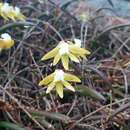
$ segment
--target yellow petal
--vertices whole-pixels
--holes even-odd
[[[58,94],[60,97],[61,98],[63,98],[63,84],[62,86],[61,82],[57,82],[56,85],[56,90]]]
[[[45,60],[50,59],[54,57],[55,57],[58,52],[59,48],[57,47],[53,49],[43,56],[41,60]]]
[[[92,53],[90,51],[83,48],[80,49],[83,49],[86,53],[84,54],[89,55]]]
[[[61,58],[62,63],[65,70],[68,70],[69,68],[69,59],[68,55],[62,55]]]
[[[69,52],[69,56],[72,61],[79,63],[80,62],[78,58],[74,55],[70,53]]]
[[[89,51],[83,48],[78,47],[74,45],[70,45],[69,48],[71,53],[76,54],[82,54],[89,55],[91,53]]]
[[[4,40],[0,39],[0,48],[2,48],[3,49],[5,45],[5,44]]]
[[[14,44],[14,40],[6,40],[0,39],[0,48],[4,49],[8,49],[11,48]]]
[[[5,20],[9,20],[7,16],[5,14],[1,13],[1,15]]]
[[[5,49],[7,49],[11,48],[14,44],[14,40],[7,40],[5,43]]]
[[[13,13],[8,13],[8,15],[7,16],[14,21],[15,21],[15,18]]]
[[[49,84],[47,89],[46,93],[50,93],[51,90],[55,87],[55,83],[53,82]]]
[[[61,56],[58,52],[57,54],[54,58],[53,63],[53,65],[56,65],[59,61],[61,58]]]
[[[53,73],[49,75],[43,79],[39,82],[39,86],[46,85],[53,81],[54,77],[54,73]]]
[[[81,82],[81,81],[78,77],[71,74],[65,73],[64,76],[64,80],[74,82]]]
[[[27,18],[21,13],[15,17],[20,20],[25,20]]]
[[[75,92],[75,90],[73,86],[71,86],[71,84],[65,81],[62,81],[63,85],[70,90],[74,92]]]

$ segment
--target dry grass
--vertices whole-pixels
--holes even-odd
[[[78,130],[82,129],[99,130],[108,130],[116,128],[121,129],[129,128],[130,116],[129,105],[130,97],[129,99],[130,92],[129,88],[130,78],[130,69],[124,65],[130,60],[130,47],[129,43],[130,27],[130,23],[123,23],[116,24],[111,20],[112,24],[107,27],[102,25],[102,22],[105,22],[106,16],[101,13],[102,17],[97,18],[94,11],[89,22],[85,23],[83,22],[66,10],[57,6],[49,0],[47,3],[39,4],[38,2],[30,1],[28,5],[20,3],[20,6],[23,7],[23,11],[28,18],[26,22],[17,22],[13,23],[12,21],[6,22],[1,22],[0,32],[8,32],[12,35],[16,42],[15,46],[11,49],[7,51],[3,51],[0,55],[0,104],[1,114],[0,121],[9,121],[19,125],[29,130],[51,129],[62,130]],[[74,73],[78,75],[82,78],[82,84],[77,85],[78,88],[76,93],[72,93],[66,90],[65,91],[65,96],[63,100],[59,99],[55,92],[48,95],[45,94],[46,87],[40,88],[38,84],[42,77],[47,75],[55,69],[55,67],[51,66],[50,61],[44,62],[40,61],[41,56],[57,45],[58,42],[63,39],[73,39],[75,36],[82,39],[84,47],[88,48],[92,52],[87,61],[85,59],[81,65],[72,64]],[[25,25],[29,27],[24,27]]]

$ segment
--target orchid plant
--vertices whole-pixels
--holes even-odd
[[[1,18],[2,16],[5,20],[9,20],[10,19],[14,21],[19,20],[25,20],[25,17],[21,12],[20,8],[16,7],[17,6],[14,7],[10,5],[8,4],[10,3],[0,3],[0,12]]]
[[[60,41],[58,45],[53,49],[46,54],[41,58],[42,61],[54,58],[53,60],[53,64],[54,66],[58,64],[60,61],[61,60],[63,67],[65,70],[69,70],[69,63],[70,61],[78,63],[80,63],[81,59],[87,57],[85,56],[90,54],[90,51],[87,50],[81,47],[81,40],[79,39],[74,39],[74,43],[73,41]],[[68,73],[66,73],[62,70],[56,69],[53,73],[44,78],[39,82],[39,86],[46,85],[44,86],[48,86],[46,93],[50,93],[53,88],[57,89],[56,90],[56,91],[60,97],[61,98],[63,98],[63,87],[65,87],[70,90],[74,92],[75,92],[75,90],[73,86],[72,87],[71,82],[73,82],[78,83],[82,81],[76,76]]]
[[[5,2],[6,3],[0,3],[0,16],[4,18],[5,20],[9,20],[10,19],[14,21],[19,20],[25,20],[25,16],[21,13],[20,7],[19,9],[17,6],[14,7]],[[0,51],[2,50],[11,48],[14,44],[14,41],[11,36],[7,33],[3,33],[2,35],[1,33],[0,40]]]
[[[14,41],[8,33],[3,33],[2,35],[1,33],[0,42],[0,51],[4,49],[8,49],[12,47],[14,45]]]
[[[79,78],[71,74],[66,73],[62,70],[57,70],[59,69],[55,70],[56,71],[46,77],[42,80],[41,80],[39,84],[40,86],[43,85],[47,85],[48,87],[46,93],[50,93],[50,91],[54,88],[56,88],[56,90],[58,94],[62,99],[63,97],[63,87],[65,87],[70,90],[74,92],[75,91],[74,87],[68,82],[81,82]]]
[[[75,43],[73,43],[70,41],[64,42],[66,41],[60,41],[58,45],[53,49],[45,55],[43,56],[41,60],[47,60],[53,58],[54,58],[53,63],[53,65],[55,65],[61,60],[62,63],[65,70],[69,70],[69,59],[74,62],[79,63],[80,63],[80,58],[84,58],[86,56],[84,55],[89,55],[90,53],[89,51],[83,48],[82,49],[80,43],[76,38]]]

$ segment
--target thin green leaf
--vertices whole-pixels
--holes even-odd
[[[20,127],[20,126],[13,123],[8,122],[4,121],[1,121],[0,124],[0,128],[7,128],[11,130],[27,130],[25,129]]]
[[[44,117],[36,117],[36,118],[45,128],[53,130],[54,128],[54,126],[47,121],[46,121]]]
[[[62,122],[67,123],[71,122],[71,119],[67,116],[63,114],[57,113],[52,112],[54,113],[52,113],[43,111],[41,112],[32,112],[30,113],[34,116],[38,116],[36,117],[40,116],[38,117],[42,116],[46,117],[50,119],[62,121]]]
[[[11,28],[18,27],[31,26],[35,26],[35,24],[30,22],[12,22],[14,23],[9,23],[4,25],[0,27],[0,32],[3,32]]]
[[[91,88],[89,88],[85,86],[78,86],[77,85],[76,90],[82,94],[83,96],[87,96],[98,100],[105,100],[105,97],[95,90]]]

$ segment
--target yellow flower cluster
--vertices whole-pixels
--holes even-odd
[[[0,41],[0,51],[4,49],[8,49],[12,47],[14,45],[14,41],[8,33],[3,33],[5,34],[1,34]]]
[[[80,43],[79,39],[75,39],[75,43],[73,43],[70,41],[64,42],[66,41],[61,41],[55,48],[42,57],[42,60],[47,60],[53,58],[54,58],[53,63],[53,65],[55,65],[61,60],[62,63],[65,70],[69,70],[69,59],[73,61],[74,62],[75,62],[79,63],[81,58],[83,58],[86,56],[84,55],[89,55],[90,53],[89,51],[85,49],[80,47],[81,46]]]
[[[21,12],[20,8],[16,7],[17,6],[14,7],[10,5],[8,4],[10,3],[0,3],[0,13],[1,17],[2,17],[6,20],[12,19],[13,21],[18,20],[25,20],[25,17]]]
[[[53,62],[53,66],[54,65],[58,64],[61,59],[61,61],[63,66],[65,70],[69,70],[69,62],[70,60],[77,63],[80,63],[81,58],[84,58],[85,56],[90,54],[91,53],[87,50],[83,48],[81,48],[81,40],[79,39],[74,39],[74,42],[70,41],[60,41],[58,45],[53,49],[49,52],[43,56],[41,60],[46,60],[54,58]],[[41,87],[41,85],[45,85],[48,86],[46,93],[48,93],[54,88],[55,88],[58,94],[62,99],[63,97],[63,87],[65,87],[74,92],[75,91],[74,87],[68,82],[81,82],[79,78],[71,74],[66,73],[62,70],[57,69],[55,72],[42,79],[39,84]]]
[[[39,84],[40,86],[43,85],[47,85],[48,87],[46,93],[48,93],[55,87],[58,94],[62,99],[63,97],[63,87],[65,87],[74,92],[75,90],[71,85],[69,82],[80,82],[80,79],[77,77],[71,74],[66,73],[65,74],[63,70],[54,70],[56,71],[46,77],[42,80],[41,80]]]

